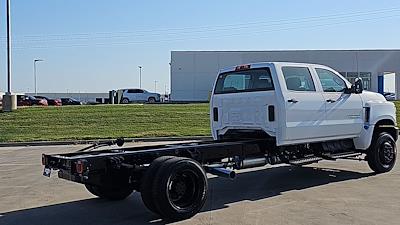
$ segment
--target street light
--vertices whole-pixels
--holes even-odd
[[[11,94],[11,11],[10,0],[7,0],[6,6],[7,14],[7,79],[8,86],[7,84],[7,92],[10,96]]]
[[[139,88],[141,88],[141,78],[142,70],[142,66],[138,66],[139,70]]]
[[[11,2],[10,0],[6,0],[6,22],[7,36],[6,38],[7,44],[6,43],[7,48],[7,91],[3,97],[2,102],[2,111],[6,112],[10,112],[17,109],[16,97],[17,96],[12,94],[11,79],[12,72],[11,69],[11,38]]]
[[[154,83],[155,81],[155,91],[153,92],[157,92],[157,82],[159,81],[155,80]]]
[[[34,64],[33,62],[34,66],[34,85],[35,95],[37,95],[37,77],[36,73],[37,75],[36,70],[36,62],[41,62],[45,60],[39,59],[34,59]]]

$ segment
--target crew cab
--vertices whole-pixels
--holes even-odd
[[[122,146],[123,140],[95,143],[76,152],[51,155],[43,154],[44,176],[50,176],[52,170],[57,170],[60,178],[84,184],[89,192],[98,197],[110,200],[121,200],[127,198],[134,191],[139,191],[144,204],[149,210],[167,220],[180,220],[190,218],[200,211],[205,203],[208,195],[208,173],[234,180],[236,170],[280,164],[300,166],[325,160],[334,160],[342,159],[367,161],[371,169],[377,173],[389,172],[396,163],[396,142],[398,138],[398,131],[396,125],[396,114],[394,104],[386,101],[382,95],[373,92],[363,91],[362,80],[358,79],[352,85],[333,69],[323,65],[277,62],[242,65],[222,70],[217,76],[211,98],[210,108],[211,132],[214,140],[152,146],[123,147],[111,149],[94,150],[99,147],[116,144]]]
[[[272,140],[277,147],[301,145],[318,146],[325,151],[336,152],[351,150],[368,151],[379,151],[384,161],[376,163],[373,155],[368,157],[369,162],[373,168],[385,171],[393,167],[396,154],[396,141],[398,136],[395,105],[387,100],[380,94],[363,90],[361,78],[353,85],[333,69],[323,65],[285,62],[271,62],[269,63],[257,63],[237,66],[221,70],[215,82],[211,100],[211,119],[212,135],[215,140],[234,139],[253,137],[262,137]],[[381,148],[386,149],[381,151],[373,148]]]

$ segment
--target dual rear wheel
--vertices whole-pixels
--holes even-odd
[[[199,212],[205,203],[207,197],[208,187],[208,183],[206,173],[200,164],[196,161],[188,158],[168,156],[163,156],[154,160],[146,170],[141,181],[140,192],[144,203],[148,209],[168,220],[175,221],[190,218]],[[134,191],[133,187],[127,186],[101,186],[86,184],[87,191],[99,197],[110,200],[122,200],[128,197]]]
[[[190,218],[199,212],[203,206],[207,198],[208,184],[206,174],[201,165],[197,162],[188,158],[164,156],[154,160],[147,170],[143,178],[141,188],[141,193],[144,204],[152,211],[160,215],[164,218],[171,220],[180,220]]]

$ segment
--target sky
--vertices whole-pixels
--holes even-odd
[[[97,0],[11,0],[13,45],[12,58],[12,91],[17,92],[34,92],[33,59],[44,59],[37,63],[38,92],[106,92],[113,89],[139,87],[139,64],[142,68],[142,87],[150,91],[155,91],[155,81],[157,81],[157,92],[163,92],[170,87],[169,73],[170,51],[175,50],[282,50],[305,49],[400,49],[400,2],[396,0],[355,0],[351,1],[345,0],[326,1],[314,0],[290,1],[291,0],[271,1],[260,0],[254,1],[219,0],[185,1],[171,0],[167,1]],[[0,0],[0,91],[6,90],[6,0]]]

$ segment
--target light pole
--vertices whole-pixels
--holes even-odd
[[[10,1],[11,0],[7,0],[7,4],[6,8],[7,12],[7,77],[8,79],[7,92],[10,96],[11,93],[11,13],[10,6],[11,8]]]
[[[16,95],[12,95],[11,78],[11,26],[11,7],[10,0],[6,0],[6,19],[7,25],[6,23],[7,33],[7,39],[6,37],[7,43],[7,91],[3,98],[2,110],[5,112],[10,112],[16,109],[17,109],[16,99]]]
[[[157,92],[157,82],[159,81],[156,80],[154,81],[155,85],[155,91],[153,92]]]
[[[39,59],[34,59],[34,64],[33,62],[34,66],[33,64],[34,68],[34,85],[35,95],[37,95],[37,79],[36,64],[37,62],[41,62],[45,60]]]
[[[141,78],[142,70],[142,66],[138,66],[139,70],[139,88],[141,88]]]

